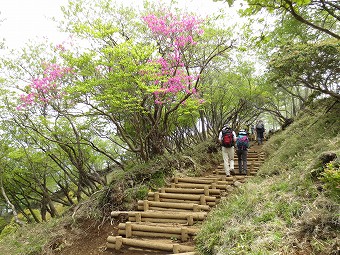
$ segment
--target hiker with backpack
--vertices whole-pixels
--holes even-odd
[[[225,125],[219,134],[219,141],[222,146],[222,153],[224,165],[224,169],[228,178],[230,176],[230,172],[234,172],[234,145],[236,141],[236,134],[229,125]]]
[[[245,130],[240,130],[237,137],[236,144],[237,154],[238,160],[239,174],[247,174],[247,154],[249,146],[249,139]]]
[[[256,133],[257,137],[258,145],[263,144],[264,134],[265,130],[263,121],[261,120],[259,120],[256,125]]]
[[[255,141],[256,139],[255,129],[255,125],[251,125],[251,134],[250,139],[251,141]]]

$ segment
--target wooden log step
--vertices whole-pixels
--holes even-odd
[[[257,155],[248,155],[247,158],[247,160],[251,160],[250,161],[254,160],[258,160],[261,158]],[[234,160],[237,160],[238,158],[237,154],[234,155]]]
[[[226,176],[226,174],[224,170],[216,171],[217,170],[213,171],[213,173],[214,175],[212,176]],[[238,170],[237,168],[235,172],[235,169],[233,174],[231,171],[231,175],[233,175],[230,177],[226,177],[229,178],[233,178],[233,176],[244,176],[245,175],[240,175],[238,171]],[[257,172],[256,169],[249,169],[248,167],[248,171],[256,173]],[[232,181],[234,181],[233,179]]]
[[[262,163],[258,161],[249,161],[248,159],[247,164],[248,167],[254,166],[258,166],[262,165]],[[234,168],[236,169],[238,167],[238,163],[237,158],[234,163]],[[224,169],[224,165],[222,164],[220,165],[219,166],[218,164],[217,169],[221,170],[219,169]]]
[[[254,166],[259,166],[263,164],[265,162],[260,161],[256,160],[258,161],[254,161],[250,163]]]
[[[237,169],[236,172],[235,170],[233,174],[231,171],[230,175],[231,173],[231,178],[233,178],[233,180],[229,181],[228,181],[225,183],[231,184],[235,181],[234,176],[235,178],[241,176],[239,177],[243,177],[246,175],[240,174],[239,173]],[[225,174],[224,170],[220,171],[213,171],[213,175],[216,176],[226,176],[226,172]],[[217,184],[221,182],[222,181],[218,181]]]
[[[151,232],[137,231],[133,231],[131,237],[133,236],[138,237],[143,237],[148,238],[146,237],[157,238],[165,238],[172,239],[176,238],[176,240],[180,240],[183,242],[185,242],[189,240],[189,239],[188,235],[174,234],[167,233]],[[118,234],[124,236],[126,235],[125,230],[118,230]],[[128,238],[127,236],[126,238]]]
[[[234,178],[239,181],[244,179],[247,177],[244,175],[235,175]]]
[[[163,226],[157,225],[158,226],[153,225],[139,224],[128,222],[124,223],[120,223],[118,226],[118,234],[123,235],[128,238],[133,236],[148,237],[157,237],[176,238],[184,242],[188,241],[190,236],[191,237],[197,234],[198,230],[197,228],[190,228],[181,226],[177,227],[172,225],[161,225]]]
[[[136,216],[140,215],[140,217],[159,218],[178,219],[187,219],[188,216],[190,216],[195,220],[203,220],[206,218],[207,214],[206,212],[176,212],[168,213],[153,211],[144,212],[136,211],[115,211],[111,212],[111,217],[116,217],[123,214],[127,214],[129,216]]]
[[[160,187],[159,192],[164,193],[171,193],[190,194],[204,194],[208,196],[211,195],[217,195],[217,196],[221,194],[221,190],[217,189],[209,189],[209,186],[205,185],[203,189],[185,188],[161,188]]]
[[[107,247],[113,249],[120,250],[123,245],[124,245],[141,248],[157,250],[167,251],[175,253],[187,252],[191,252],[194,251],[194,246],[185,245],[181,245],[176,243],[169,243],[161,242],[158,240],[142,240],[136,239],[124,238],[120,236],[109,236],[107,239]]]
[[[255,160],[259,160],[261,158],[257,155],[248,155],[247,158],[247,160],[251,161]],[[237,154],[234,155],[234,160],[237,160],[238,158]]]
[[[186,183],[176,183],[178,184],[172,183],[171,186],[171,188],[202,188],[206,185],[204,184]],[[226,190],[228,187],[228,185],[218,185],[215,183],[213,183],[209,185],[208,184],[209,188],[214,189]]]
[[[237,169],[236,173],[233,173],[232,176],[233,180],[232,182],[228,181],[219,181],[218,180],[217,185],[232,185],[235,181],[239,181],[242,182],[246,180],[248,178],[250,178],[246,176],[248,175],[243,174],[239,174]],[[223,172],[216,172],[218,173],[214,173],[212,174],[218,176],[225,175],[225,173]],[[249,173],[250,173],[249,169],[248,172]],[[257,173],[255,172],[254,172],[255,174]]]
[[[248,150],[248,155],[258,155],[259,153],[259,152]],[[236,151],[236,150],[235,149],[235,151]],[[236,153],[235,152],[235,154],[236,154]]]
[[[156,210],[160,211],[169,212],[174,211],[174,210],[182,212],[191,211],[198,212],[196,211],[201,211],[201,210],[194,207],[192,209],[188,208],[189,209],[183,208],[169,208],[163,207],[151,206],[150,205],[149,210]],[[137,209],[140,210],[144,210],[144,207],[142,206],[137,206]],[[210,207],[207,205],[206,205],[209,209],[210,211]]]
[[[144,212],[136,211],[115,211],[111,212],[111,217],[118,217],[121,215],[127,215],[129,221],[138,222],[164,223],[169,223],[186,224],[192,226],[195,222],[202,221],[206,218],[207,214],[206,212],[192,212],[188,211],[176,212],[172,211],[171,213],[166,212],[154,211],[148,211]]]
[[[235,180],[231,182],[229,181],[219,181],[217,185],[226,185],[224,186],[230,185],[228,186],[232,185],[233,185],[233,184],[236,180],[235,178]]]
[[[202,211],[209,211],[210,209],[211,208],[207,205],[201,205],[194,203],[180,203],[162,202],[143,200],[139,200],[138,203],[138,210],[145,210],[143,211],[152,210],[159,210],[163,208],[166,209],[176,209],[187,210],[191,210],[195,212]]]
[[[245,179],[244,176],[235,176],[235,180],[233,181],[239,181],[240,182],[244,180]],[[226,185],[230,183],[225,181],[224,181],[220,181],[219,180],[218,185]],[[244,177],[242,178],[236,178],[238,177]]]
[[[199,228],[195,227],[181,226],[183,225],[175,224],[162,224],[148,223],[138,222],[140,223],[134,222],[126,222],[124,223],[119,223],[118,225],[118,229],[120,229],[125,230],[127,226],[128,228],[131,227],[131,230],[145,231],[148,232],[161,232],[168,233],[179,234],[183,231],[180,230],[185,228],[189,235],[195,235],[199,232]]]
[[[209,179],[216,178],[218,179],[213,183],[219,183],[217,182],[222,181],[232,182],[234,181],[234,177],[232,176],[227,177],[225,172],[224,169],[219,171],[224,174],[218,175],[210,175],[203,178]],[[216,171],[215,169],[214,171]],[[233,173],[232,171],[231,173]]]
[[[148,197],[152,197],[157,201],[162,198],[168,198],[182,200],[186,200],[199,201],[202,203],[200,204],[205,204],[207,202],[214,202],[216,201],[216,197],[210,196],[206,196],[203,194],[198,195],[194,194],[188,194],[170,193],[151,192],[149,192],[148,195]]]
[[[252,159],[257,159],[263,156],[264,155],[262,155],[255,153],[250,153],[248,152],[247,156],[248,160],[249,158]],[[237,158],[237,154],[235,151],[234,157]]]
[[[183,200],[168,198],[160,198],[159,201],[162,202],[180,203],[191,203],[203,205],[207,205],[211,207],[215,206],[218,202],[218,200],[211,202],[207,201],[203,203],[199,201],[195,200]],[[148,197],[148,200],[151,201],[155,201],[153,197]]]
[[[174,219],[158,218],[154,218],[142,217],[144,218],[140,219],[141,222],[156,223],[173,223],[187,225],[191,226],[191,225],[195,224],[195,221],[193,219],[191,224],[190,219]],[[132,216],[131,215],[128,219],[129,221],[134,222],[138,222],[138,220],[136,217]]]
[[[184,177],[180,178],[178,177],[174,177],[173,182],[176,183],[182,182],[189,183],[206,184],[210,184],[217,181],[218,179],[219,178],[213,179],[205,179],[198,177],[197,178],[193,177]]]
[[[221,180],[222,177],[218,176],[219,177],[215,176],[217,177],[211,177],[207,178],[201,177],[195,178],[191,177],[187,178],[181,178],[175,177],[173,183],[187,183],[204,184],[209,185],[213,183],[215,183],[220,180]],[[233,179],[233,177],[225,177],[224,181],[225,180],[229,180],[232,181]]]
[[[239,174],[237,170],[235,174],[234,172],[232,175],[234,177],[242,177],[246,179],[247,178],[249,178],[249,175],[256,175],[257,173],[257,171],[249,171],[248,169],[247,174],[248,175],[243,174]],[[224,175],[225,177],[225,172],[221,172],[223,171],[219,172],[215,172],[211,175],[216,176],[222,176]],[[231,184],[236,180],[240,181],[239,179],[235,179],[231,182],[227,182],[230,184]]]

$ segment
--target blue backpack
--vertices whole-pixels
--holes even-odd
[[[247,136],[245,135],[240,135],[237,139],[236,143],[238,150],[247,150],[247,149],[249,146],[249,140]]]

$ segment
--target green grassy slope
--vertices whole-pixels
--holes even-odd
[[[265,144],[263,148],[267,156],[266,162],[261,168],[257,176],[223,201],[210,215],[196,239],[198,249],[201,254],[327,254],[338,254],[340,245],[340,181],[339,166],[334,163],[328,166],[327,184],[319,179],[325,174],[322,161],[327,161],[327,157],[337,154],[340,159],[340,104],[328,99],[318,102],[300,114],[292,125],[275,135]]]
[[[322,165],[319,160],[332,152],[340,156],[340,102],[329,108],[334,103],[329,100],[322,100],[314,107],[303,112],[291,126],[286,130],[275,135],[263,147],[267,155],[266,162],[261,169],[257,177],[253,178],[221,203],[209,216],[197,238],[197,246],[202,254],[332,254],[340,245],[340,205],[339,190],[340,177],[339,170],[333,171],[333,175],[327,176],[330,185],[326,186],[317,178],[321,176]],[[75,213],[71,211],[60,218],[37,224],[30,224],[20,228],[14,224],[10,224],[0,235],[0,254],[16,255],[57,254],[76,239],[78,241],[83,235],[78,233],[89,232],[87,224],[82,228],[82,222],[92,220],[94,225],[97,221],[102,222],[104,216],[98,210],[101,201],[100,197],[108,193],[105,188],[102,193],[98,193],[85,202]],[[150,173],[161,169],[168,169],[169,174],[178,169],[169,169],[169,165],[189,168],[182,175],[199,175],[204,169],[209,168],[220,160],[220,153],[207,155],[205,152],[207,145],[202,143],[202,148],[198,147],[183,156],[183,163],[178,155],[174,156],[176,160],[170,158],[161,167],[159,162],[156,169],[151,165],[147,165],[143,168],[150,169]],[[93,240],[85,239],[81,246],[88,245],[88,254],[99,254]],[[163,175],[159,176],[150,174],[151,181],[147,186],[151,187],[161,185],[160,179],[164,180]],[[143,186],[137,186],[135,193],[140,193],[144,190]],[[104,242],[109,233],[104,233]],[[340,169],[334,164],[333,169]],[[93,226],[94,230],[98,231],[97,226]]]

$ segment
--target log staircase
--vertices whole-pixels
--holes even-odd
[[[260,165],[263,163],[264,155],[256,150],[248,151],[248,176],[244,175],[234,174],[230,177],[226,177],[222,164],[210,175],[199,177],[174,177],[170,185],[153,192],[149,192],[147,199],[138,201],[138,211],[115,211],[111,213],[112,218],[116,218],[124,216],[127,221],[119,224],[115,235],[107,237],[107,248],[112,250],[113,254],[173,254],[192,255],[197,254],[195,250],[194,237],[199,230],[201,221],[204,221],[212,207],[216,206],[222,198],[228,195],[235,187],[240,185],[256,173]],[[235,155],[235,169],[238,173],[238,165],[237,158]],[[129,252],[130,248],[134,250]],[[121,252],[124,248],[125,252]]]

